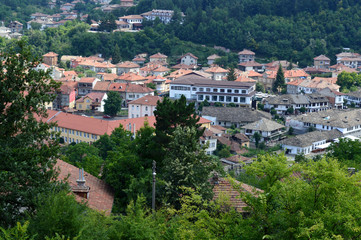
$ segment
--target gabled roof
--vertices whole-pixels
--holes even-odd
[[[228,73],[228,70],[227,70],[216,65],[212,67],[207,69],[206,71],[205,69],[205,72],[212,73]]]
[[[89,98],[93,100],[94,102],[97,99],[99,99],[99,102],[101,102],[105,95],[105,93],[101,92],[91,92],[77,100],[76,101],[77,103],[81,102],[85,102],[84,101],[85,98]]]
[[[56,57],[59,55],[53,52],[50,52],[45,54],[44,53],[43,57]]]
[[[262,67],[263,65],[255,61],[246,61],[248,62],[243,62],[238,64],[239,66],[250,67]]]
[[[109,87],[111,83],[108,81],[98,81],[97,83],[96,81],[95,87],[94,85],[93,91],[108,91]]]
[[[218,58],[219,58],[221,57],[216,54],[212,54],[214,55],[209,55],[211,56],[207,57],[207,60],[214,60]]]
[[[248,88],[254,85],[254,83],[246,82],[225,81],[219,81],[213,80],[192,74],[189,75],[186,75],[178,78],[170,83],[172,84],[187,85],[208,86],[231,87],[234,88]]]
[[[284,77],[287,78],[291,78],[304,77],[306,77],[304,78],[309,77],[309,73],[308,75],[303,69],[294,69],[290,70],[286,70],[284,73]]]
[[[115,66],[118,68],[138,68],[141,67],[137,64],[133,62],[127,61],[119,63]]]
[[[149,58],[167,58],[167,56],[158,52],[159,53],[150,56]]]
[[[198,59],[198,57],[197,57],[191,53],[187,53],[180,57],[180,59],[181,59],[186,56],[189,56],[195,59]]]
[[[142,76],[132,72],[127,72],[129,73],[124,73],[121,75],[117,77],[117,79],[125,81],[133,82],[133,81],[137,82],[138,81],[145,81],[146,79],[146,78]]]
[[[243,75],[239,76],[235,81],[236,82],[258,82],[256,80],[249,78]]]
[[[316,57],[315,56],[314,60],[323,61],[330,61],[330,59],[324,55],[321,55]]]
[[[252,51],[247,49],[244,49],[237,54],[239,55],[254,55],[256,54]]]
[[[318,142],[324,140],[329,141],[343,136],[343,134],[339,131],[335,129],[334,130],[328,131],[315,131],[295,136],[296,137],[289,138],[281,142],[284,145],[299,147],[308,147],[313,145],[313,143]]]
[[[214,186],[213,189],[214,197],[213,195],[213,200],[221,199],[222,197],[225,198],[229,198],[229,203],[233,209],[234,208],[237,212],[245,212],[246,210],[247,204],[241,199],[239,191],[233,188],[233,187],[231,183],[228,179],[224,178],[220,178],[215,181],[210,180]],[[258,189],[246,184],[236,181],[238,180],[232,180],[240,187],[240,191],[250,193],[255,196],[263,192],[262,190]]]
[[[144,18],[140,15],[129,15],[127,16],[119,17],[119,19],[142,19]]]
[[[84,171],[85,182],[86,180],[85,185],[89,187],[89,197],[87,200],[76,195],[76,199],[80,202],[83,201],[87,202],[88,206],[91,208],[101,212],[105,212],[106,215],[110,215],[112,208],[114,200],[114,191],[102,180]],[[66,180],[71,187],[77,186],[76,180],[79,179],[79,168],[72,165],[61,160],[58,159],[54,169],[58,169],[59,174],[57,178],[60,182]]]
[[[253,110],[250,108],[242,108],[220,107],[203,107],[202,114],[202,116],[207,116],[216,117],[218,122],[219,121],[223,122],[242,123],[249,123],[257,121],[261,119],[262,118],[266,118],[270,119],[272,118],[271,114],[266,112],[257,110]]]
[[[247,72],[249,78],[250,77],[262,77],[263,75],[259,73],[254,71],[255,70],[251,70]]]
[[[156,96],[147,95],[143,97],[129,102],[128,104],[136,104],[143,105],[156,106],[158,101],[160,101],[160,103],[163,99],[162,97]]]
[[[272,120],[271,120],[265,118],[261,118],[260,120],[246,125],[241,127],[244,129],[248,129],[256,131],[264,131],[268,132],[283,128],[286,127]]]
[[[92,83],[98,78],[92,77],[84,77],[80,79],[79,82],[80,83]]]

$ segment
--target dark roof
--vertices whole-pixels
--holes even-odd
[[[241,142],[248,142],[249,140],[249,139],[245,134],[241,133],[238,133],[234,135],[234,138],[241,140]]]
[[[290,94],[280,95],[272,97],[270,97],[265,100],[268,104],[273,105],[280,105],[299,104],[306,104],[322,102],[329,102],[329,100],[324,96],[318,93],[313,93],[311,94],[304,94],[306,95],[300,94]]]
[[[222,87],[243,88],[248,88],[255,85],[255,83],[244,82],[226,81],[219,81],[213,80],[192,74],[190,75],[186,75],[178,78],[170,83],[172,85],[192,85],[208,87],[207,86],[213,87],[215,86],[218,87]]]
[[[256,110],[249,108],[243,108],[221,107],[203,107],[202,114],[202,116],[209,116],[216,117],[218,122],[219,121],[223,121],[236,123],[249,123],[257,121],[261,119],[262,118],[266,118],[270,119],[272,118],[271,114],[263,111]]]
[[[310,132],[290,138],[287,139],[282,141],[283,146],[284,145],[300,147],[305,147],[312,146],[313,142],[318,142],[324,140],[329,141],[338,138],[342,136],[342,133],[337,130],[332,130],[330,131],[316,131]]]
[[[261,120],[248,124],[242,127],[242,128],[247,129],[249,129],[257,131],[262,131],[268,132],[283,128],[286,127],[272,120],[271,120],[263,118]]]

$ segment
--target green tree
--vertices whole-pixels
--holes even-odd
[[[148,87],[155,90],[156,88],[156,84],[154,83],[147,83],[147,87]]]
[[[119,111],[121,110],[122,98],[118,92],[115,92],[111,91],[109,92],[108,93],[108,98],[103,102],[105,102],[104,109],[104,114],[106,114],[112,116],[116,116]]]
[[[113,50],[112,59],[112,64],[116,64],[120,62],[121,60],[120,49],[118,45],[119,44],[116,44]]]
[[[285,89],[286,87],[282,65],[279,65],[279,67],[277,73],[275,82],[273,84],[272,88],[273,92],[278,92],[278,93]]]
[[[305,107],[301,107],[299,110],[299,112],[304,113],[305,113],[307,109]]]
[[[199,141],[198,130],[194,127],[191,128],[187,126],[177,126],[170,137],[171,138],[165,158],[165,162],[167,162],[161,170],[161,176],[165,183],[164,190],[165,198],[172,204],[178,208],[179,206],[179,199],[182,192],[180,188],[181,186],[190,187],[199,192],[204,199],[210,199],[212,196],[212,191],[211,186],[208,180],[212,171],[216,169],[216,165],[210,156],[206,155],[204,148],[200,145]]]
[[[73,145],[69,145],[63,148],[62,150],[63,154],[62,159],[67,162],[71,164],[80,168],[84,168],[84,170],[95,176],[97,176],[100,174],[100,170],[103,163],[103,162],[102,158],[98,155],[100,154],[98,148],[85,142],[83,142]]]
[[[263,84],[258,82],[256,84],[256,91],[259,92],[265,92],[265,89]]]
[[[259,132],[255,132],[253,135],[253,138],[255,142],[256,148],[258,148],[259,144],[260,141],[262,137],[260,133]]]
[[[21,209],[26,209],[30,212],[35,211],[35,203],[39,195],[45,194],[52,189],[55,185],[53,181],[55,174],[53,169],[58,153],[59,148],[56,140],[51,139],[50,130],[54,125],[49,125],[45,120],[39,121],[41,119],[46,119],[47,113],[45,105],[55,99],[55,96],[48,93],[55,92],[60,85],[51,79],[49,71],[36,71],[34,67],[40,64],[40,60],[32,55],[30,47],[26,45],[25,41],[14,42],[14,46],[2,52],[2,57],[3,61],[0,61],[0,150],[0,182],[2,183],[0,187],[0,225],[7,226],[14,224],[25,212]]]
[[[350,167],[356,167],[357,169],[361,169],[361,145],[359,141],[357,140],[352,140],[344,138],[342,138],[337,142],[332,143],[328,149],[327,156],[335,158],[343,164],[344,164]]]
[[[292,115],[294,112],[294,108],[293,107],[289,107],[286,111],[287,114]]]
[[[165,97],[162,102],[158,101],[157,107],[154,113],[156,120],[155,128],[156,140],[160,147],[167,149],[171,138],[170,137],[174,131],[177,126],[187,126],[191,128],[194,127],[199,128],[201,124],[197,124],[200,118],[195,114],[195,108],[194,103],[187,104],[187,100],[183,94],[181,98],[174,101],[171,101],[169,98]],[[197,133],[198,139],[203,133],[204,129],[198,129]]]
[[[232,67],[227,70],[229,70],[227,76],[227,81],[234,81],[238,78],[236,76],[234,67]]]

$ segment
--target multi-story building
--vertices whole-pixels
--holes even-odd
[[[252,51],[245,49],[244,50],[238,53],[239,59],[239,63],[246,62],[251,62],[255,61],[255,53]]]
[[[159,18],[160,21],[166,24],[170,22],[174,14],[174,11],[172,10],[166,10],[152,9],[154,10],[141,14],[141,16],[150,21],[153,21],[157,18]],[[184,17],[184,15],[185,14],[181,13],[181,17]]]
[[[323,55],[321,55],[314,58],[314,67],[319,68],[323,68],[328,69],[330,66],[330,60],[327,56]]]
[[[81,111],[85,111],[88,110],[93,111],[104,112],[105,99],[106,100],[107,99],[107,95],[106,93],[96,92],[91,92],[77,100],[76,101],[76,109]]]
[[[78,83],[78,95],[83,96],[84,96],[92,91],[95,85],[100,79],[93,77],[84,77],[86,78],[81,78]]]
[[[211,103],[219,102],[223,104],[228,104],[232,103],[238,106],[244,106],[251,107],[252,99],[255,94],[255,83],[245,82],[219,81],[212,80],[199,76],[195,74],[190,74],[179,78],[170,83],[170,98],[177,99],[184,95],[188,101],[201,102],[206,100]]]
[[[191,53],[188,53],[184,54],[184,55],[180,57],[179,62],[179,63],[187,65],[197,65],[197,63],[198,57],[197,57]]]
[[[128,118],[133,118],[149,116],[154,116],[154,113],[153,113],[156,109],[157,103],[158,101],[162,101],[162,97],[156,96],[148,95],[141,98],[132,101],[128,103]]]
[[[51,66],[56,66],[57,64],[58,58],[58,54],[57,54],[53,52],[50,52],[44,55],[43,56],[43,62],[48,65]]]

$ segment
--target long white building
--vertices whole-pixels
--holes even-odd
[[[188,101],[201,102],[206,100],[210,103],[218,102],[224,104],[228,104],[233,103],[237,106],[244,106],[251,107],[253,97],[255,94],[255,83],[245,82],[222,81],[218,81],[212,80],[199,76],[195,74],[191,74],[179,78],[170,83],[170,99],[179,99],[183,94]]]

